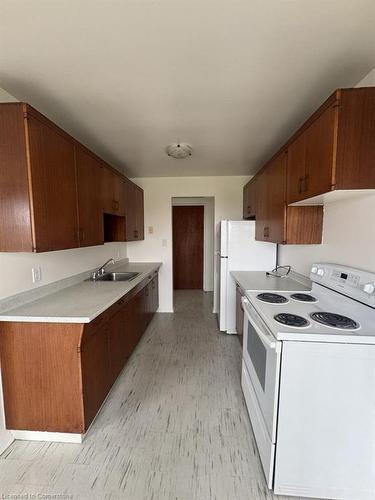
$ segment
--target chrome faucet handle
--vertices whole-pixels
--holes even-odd
[[[92,273],[92,278],[94,281],[100,277],[104,275],[105,271],[105,267],[110,263],[115,264],[115,260],[112,258],[107,261],[101,266]]]

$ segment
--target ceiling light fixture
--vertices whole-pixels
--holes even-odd
[[[193,149],[189,144],[185,143],[175,143],[168,145],[166,149],[166,152],[168,156],[176,159],[184,159],[189,157],[192,156]]]

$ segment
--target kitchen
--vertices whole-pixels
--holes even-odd
[[[85,15],[86,2],[79,2],[72,17],[67,1],[51,7],[35,1],[37,16],[19,15],[30,8],[25,2],[2,2],[3,62],[0,72],[1,131],[0,220],[0,347],[4,416],[0,432],[0,493],[7,495],[69,495],[74,498],[324,498],[374,498],[371,421],[372,349],[374,246],[374,117],[375,57],[371,40],[374,7],[365,1],[360,12],[348,1],[338,17],[335,2],[324,10],[310,2],[306,18],[302,6],[288,5],[284,13],[274,1],[272,22],[266,7],[253,6],[251,26],[260,36],[268,21],[274,24],[275,37],[265,46],[256,45],[243,21],[251,18],[249,7],[240,1],[233,10],[220,3],[223,12],[209,22],[196,17],[198,6],[191,5],[180,18],[182,7],[146,2],[145,6],[112,4],[113,10],[91,4],[88,24]],[[177,206],[204,206],[205,219],[201,226],[200,289],[173,287],[174,261],[172,209]],[[223,283],[221,227],[234,227],[239,220],[249,242],[240,247],[247,267],[226,269],[232,296],[228,309],[235,331],[220,325]],[[292,396],[312,384],[288,349],[293,344],[297,348],[321,345],[319,371],[311,360],[316,386],[331,378],[335,383],[313,397]],[[236,64],[235,49],[245,58],[250,46],[260,74],[269,70],[259,56],[263,50],[282,51],[285,68],[276,67],[282,84],[277,90],[248,68]],[[312,319],[323,307],[352,321],[343,336]],[[289,44],[302,35],[288,15],[300,15],[306,31],[314,28],[315,53],[307,43],[291,54]],[[315,433],[315,448],[301,437],[325,428],[325,422],[309,406],[316,396],[314,409],[331,400],[329,434]],[[266,374],[259,345],[250,334],[254,313],[268,345]],[[274,316],[293,313],[309,322],[298,327],[275,322]],[[344,395],[351,396],[362,418],[349,441],[348,430],[357,417]],[[107,18],[106,43],[94,28]],[[203,58],[212,75],[197,78]],[[340,421],[337,430],[347,448],[340,448],[332,423]],[[117,73],[110,70],[121,54],[124,66]],[[155,24],[144,17],[146,5],[155,15]],[[328,346],[342,349],[324,361]],[[198,47],[192,42],[192,25],[200,35]],[[257,298],[263,293],[272,300],[282,300],[274,305]],[[243,337],[224,333],[241,333],[235,319],[243,320]],[[135,69],[142,59],[142,71],[123,72],[127,65]],[[332,363],[341,356],[349,370]],[[240,84],[242,76],[253,90],[253,95]],[[310,358],[300,354],[298,360],[307,366]],[[240,38],[228,37],[240,25]],[[307,306],[294,296],[309,296]],[[146,70],[159,80],[151,85]],[[179,91],[179,104],[168,97]],[[83,26],[88,40],[78,38]],[[192,269],[188,254],[182,264]],[[350,356],[350,347],[358,351],[360,357]],[[98,70],[97,54],[106,70]],[[193,77],[188,64],[198,65]],[[55,20],[68,17],[65,27]],[[169,53],[164,61],[159,48]],[[336,416],[345,408],[345,419]],[[145,27],[134,29],[140,19]]]

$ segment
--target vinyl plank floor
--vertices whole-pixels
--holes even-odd
[[[212,295],[199,291],[177,291],[175,295],[175,313],[156,315],[121,374],[104,406],[92,426],[83,444],[43,443],[16,441],[0,456],[0,495],[26,495],[30,498],[41,495],[80,499],[179,500],[258,500],[287,499],[275,496],[267,489],[240,386],[241,364],[241,350],[237,337],[220,334],[215,317],[212,313]]]

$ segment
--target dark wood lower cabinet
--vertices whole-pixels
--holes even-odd
[[[110,360],[107,354],[108,348],[108,326],[104,325],[96,329],[80,350],[81,369],[83,393],[83,407],[84,421],[81,422],[80,429],[85,429],[92,421],[110,389]],[[11,424],[7,420],[7,425],[12,428]],[[67,430],[64,432],[71,432]]]
[[[81,324],[1,322],[0,352],[6,426],[6,429],[74,433],[85,433],[115,381],[143,334],[158,307],[158,275],[156,270],[126,295],[90,323]]]

